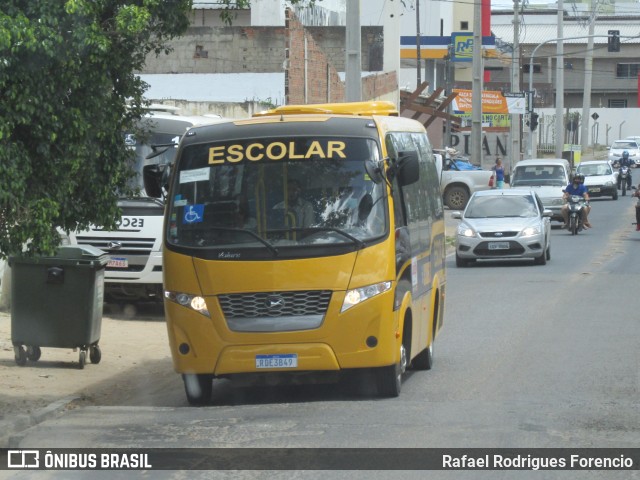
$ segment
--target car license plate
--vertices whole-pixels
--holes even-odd
[[[256,360],[256,369],[273,368],[298,368],[297,354],[276,354],[274,355],[256,355],[255,362]]]
[[[489,250],[503,250],[508,249],[510,248],[509,243],[510,242],[489,242],[488,246]]]
[[[588,192],[600,192],[601,190],[600,188],[596,187],[597,188],[588,187]]]
[[[116,257],[110,257],[110,258],[107,264],[107,267],[116,268],[127,268],[128,266],[128,261],[126,258]]]

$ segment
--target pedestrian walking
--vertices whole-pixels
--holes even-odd
[[[496,178],[496,189],[504,189],[504,167],[502,163],[502,159],[498,156],[495,161],[495,165],[491,168],[495,172]]]

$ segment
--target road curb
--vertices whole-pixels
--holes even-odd
[[[77,396],[69,396],[56,401],[30,414],[18,415],[8,420],[0,421],[0,448],[15,448],[19,446],[19,443],[23,436],[22,432],[63,412],[70,403],[81,398]]]

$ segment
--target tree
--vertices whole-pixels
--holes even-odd
[[[171,39],[184,33],[189,25],[192,0],[2,0],[0,7],[0,258],[21,253],[26,246],[25,255],[53,254],[60,241],[58,230],[68,232],[85,229],[94,224],[112,230],[121,215],[116,201],[119,194],[137,194],[128,189],[127,182],[131,175],[131,154],[123,140],[123,132],[135,131],[136,122],[143,114],[145,85],[134,72],[142,70],[147,54],[168,52]],[[230,24],[233,10],[250,7],[250,0],[220,0],[225,6],[220,15]],[[290,4],[305,3],[305,0],[293,0]]]
[[[119,216],[116,192],[127,192],[127,179],[130,175],[130,153],[123,142],[123,132],[130,130],[142,113],[145,84],[133,73],[142,68],[147,54],[166,51],[168,41],[186,30],[192,0],[3,0],[0,14],[0,258],[21,252],[27,244],[27,254],[52,254],[60,241],[57,228],[67,231],[86,228],[92,224],[113,228]]]

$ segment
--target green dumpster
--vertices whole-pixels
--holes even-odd
[[[38,361],[41,355],[41,347],[68,348],[79,349],[79,367],[84,368],[88,351],[91,363],[100,363],[101,353],[98,343],[100,338],[104,291],[104,270],[109,258],[105,252],[91,246],[61,246],[53,257],[9,257],[9,264],[12,270],[11,285],[11,333],[16,363],[22,366],[29,360]]]

